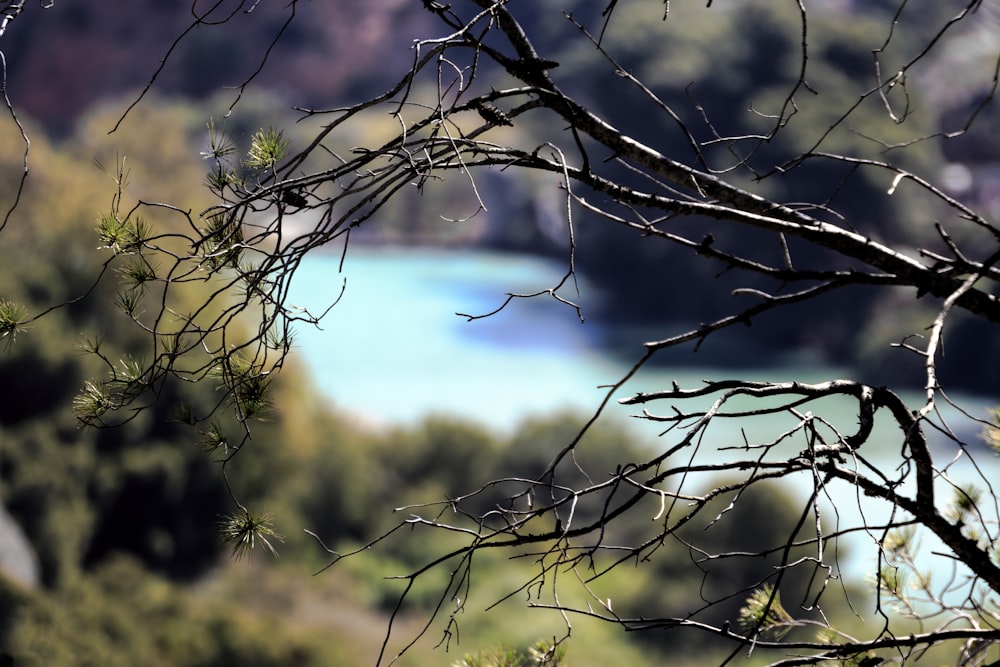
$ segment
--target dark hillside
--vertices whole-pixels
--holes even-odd
[[[143,88],[175,41],[194,21],[189,3],[178,0],[141,0],[125,3],[81,2],[77,0],[57,3],[46,11],[32,2],[4,36],[9,93],[19,112],[36,119],[57,133],[67,132],[82,112],[98,100]],[[381,89],[410,57],[405,49],[383,49],[388,41],[404,39],[425,27],[425,13],[403,0],[370,0],[366,2],[332,2],[296,3],[296,17],[278,41],[256,81],[265,88],[295,93],[296,104],[328,104],[348,93],[357,94]],[[243,83],[259,67],[269,46],[291,14],[285,3],[260,2],[250,14],[239,12],[226,25],[200,25],[190,31],[171,55],[156,83],[159,93],[198,97]],[[236,2],[225,2],[212,16],[221,19],[239,6]]]

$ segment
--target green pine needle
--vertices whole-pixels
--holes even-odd
[[[271,540],[283,541],[283,537],[276,533],[271,526],[272,518],[269,513],[256,513],[246,508],[243,508],[238,512],[225,518],[221,525],[221,543],[232,545],[232,554],[236,561],[246,557],[250,558],[259,547],[276,558],[278,554]]]
[[[780,638],[789,630],[794,621],[793,617],[783,608],[779,596],[770,584],[765,584],[760,588],[755,590],[747,600],[745,606],[740,609],[738,620],[740,627],[746,635],[754,635],[770,631],[775,637]]]
[[[225,430],[218,420],[213,420],[208,429],[202,432],[199,444],[204,451],[211,454],[220,453],[223,458],[227,457],[232,450],[236,449],[229,441],[225,434]]]
[[[7,350],[14,342],[17,334],[25,330],[25,323],[27,320],[27,309],[21,305],[4,299],[0,299],[0,342]]]
[[[73,400],[73,410],[80,423],[85,426],[98,425],[102,416],[115,407],[115,402],[106,384],[87,380],[83,388]]]
[[[206,226],[201,230],[202,240],[205,244],[205,256],[212,268],[220,268],[224,266],[237,267],[243,247],[244,237],[242,227],[229,213],[217,213],[206,216]]]
[[[116,254],[127,254],[137,252],[143,244],[149,239],[151,232],[151,227],[145,220],[140,217],[121,219],[115,211],[111,213],[102,214],[98,219],[97,233],[102,247],[112,250]]]
[[[242,355],[234,353],[220,359],[211,373],[222,380],[221,387],[229,390],[240,415],[241,419],[262,418],[271,407],[270,374],[263,366],[252,362]]]
[[[270,128],[260,130],[253,135],[246,161],[247,167],[263,169],[272,169],[287,153],[289,142],[284,136],[282,131]]]
[[[988,419],[989,423],[984,427],[980,435],[982,439],[995,453],[1000,454],[1000,407],[995,407],[988,410]]]
[[[216,128],[213,117],[206,125],[208,132],[208,149],[200,153],[204,159],[212,159],[218,162],[228,161],[237,151],[236,145],[231,138],[222,131]]]
[[[157,266],[139,255],[132,258],[117,270],[122,280],[127,288],[138,288],[142,286],[146,283],[156,279]]]

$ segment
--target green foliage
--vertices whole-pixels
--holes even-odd
[[[914,526],[890,530],[883,539],[882,547],[886,563],[881,564],[875,577],[875,585],[881,594],[885,594],[899,605],[899,609],[905,612],[914,611],[913,592],[925,593],[933,598],[931,572],[922,570],[918,566],[917,558],[920,547],[917,530]]]
[[[339,641],[328,630],[303,635],[290,620],[280,618],[283,607],[271,597],[253,603],[233,591],[206,599],[178,584],[149,575],[148,569],[160,563],[149,549],[133,545],[127,548],[143,560],[123,561],[106,552],[90,561],[86,543],[114,540],[114,534],[141,533],[151,541],[178,539],[169,525],[154,525],[147,515],[119,521],[115,512],[149,505],[151,515],[192,519],[215,516],[202,502],[188,509],[151,506],[151,497],[118,495],[123,485],[136,485],[161,498],[185,498],[192,483],[185,478],[199,469],[183,462],[205,456],[184,439],[191,431],[178,431],[172,445],[161,446],[129,437],[105,460],[96,448],[76,448],[88,457],[76,464],[76,474],[64,474],[51,462],[72,462],[56,445],[23,454],[35,467],[39,498],[54,508],[86,510],[81,516],[66,515],[45,536],[28,520],[32,540],[41,547],[64,546],[64,588],[46,590],[21,607],[14,656],[37,655],[55,665],[67,655],[107,657],[103,634],[81,649],[85,638],[110,628],[118,653],[105,664],[188,664],[193,665],[370,664],[370,653],[330,659],[329,654],[358,643],[354,636]],[[509,442],[472,425],[439,417],[411,428],[395,429],[391,436],[359,430],[308,395],[308,383],[292,370],[275,381],[276,400],[290,409],[275,412],[260,437],[288,443],[284,449],[266,447],[255,450],[255,456],[233,459],[233,481],[240,491],[275,507],[274,521],[296,533],[300,527],[316,529],[338,549],[350,545],[351,530],[368,535],[395,520],[389,510],[399,498],[399,488],[380,481],[419,473],[425,488],[462,490],[476,484],[475,478],[455,478],[459,475],[487,476],[499,472],[496,453]],[[356,598],[335,601],[328,615],[343,615],[342,604],[356,617],[366,601],[390,611],[403,585],[386,579],[433,553],[442,544],[405,540],[380,559],[375,553],[344,572],[359,589]],[[316,579],[302,573],[300,564],[316,562],[316,541],[297,537],[285,544],[283,561],[298,571],[294,584],[275,564],[252,576],[247,591],[261,591],[265,579],[286,577],[274,585],[289,598],[302,596],[338,575],[333,570]],[[260,539],[273,543],[272,526],[257,512],[238,510],[223,530],[242,555],[255,539],[259,550],[270,552]],[[558,443],[540,434],[564,429],[565,415],[546,421],[538,418],[510,438],[533,440],[541,457],[550,457]],[[488,564],[495,587],[485,594],[499,597],[524,568],[500,559]],[[410,612],[432,609],[447,573],[425,579],[426,591],[411,598]],[[26,517],[23,485],[33,478],[21,467],[13,474],[18,483],[9,489],[17,517]],[[562,645],[554,662],[544,663],[545,647],[517,651],[523,665],[566,665]],[[499,641],[494,623],[461,634],[465,643]],[[69,502],[53,493],[55,479],[78,483],[75,500]],[[428,647],[417,652],[423,658],[402,664],[427,664],[444,659]],[[120,433],[116,431],[82,431],[84,443]],[[612,654],[615,650],[607,635],[594,632],[595,642]],[[539,629],[512,618],[517,636]],[[373,648],[384,616],[372,616]],[[100,502],[88,502],[85,480],[94,480],[94,495]],[[462,456],[448,456],[448,447],[463,444]],[[224,569],[213,573],[212,580],[228,577]],[[581,658],[576,665],[602,664]],[[441,456],[433,466],[425,466],[432,456]],[[586,646],[588,632],[577,641]]]
[[[270,380],[270,371],[262,364],[248,358],[240,352],[233,352],[220,358],[214,366],[213,375],[221,381],[220,388],[228,389],[241,419],[262,418],[272,403],[269,390]]]
[[[794,623],[794,619],[781,604],[780,597],[770,584],[766,584],[755,590],[746,601],[745,606],[740,609],[738,619],[740,627],[745,634],[752,636],[766,633],[776,638],[780,638],[787,633]]]
[[[201,432],[201,436],[199,443],[202,449],[207,453],[215,455],[220,460],[224,460],[228,458],[230,453],[238,449],[238,446],[232,445],[229,438],[225,434],[226,430],[217,417],[212,419],[207,429]]]
[[[117,409],[145,391],[149,387],[147,382],[148,368],[141,359],[126,355],[119,360],[118,364],[109,368],[107,380],[98,381],[87,380],[73,402],[73,410],[82,426],[98,426],[107,412]],[[96,349],[100,346],[89,346]]]
[[[20,665],[100,665],[104,667],[132,667],[136,665],[186,665],[192,667],[228,667],[232,665],[259,667],[361,665],[363,661],[340,648],[350,643],[350,638],[319,629],[303,631],[276,613],[248,612],[227,599],[210,599],[148,573],[134,560],[117,557],[97,568],[90,576],[77,578],[58,588],[30,593],[14,589],[6,580],[0,579],[0,605],[8,614],[0,641],[0,653]]]
[[[876,655],[873,651],[868,651],[849,657],[840,659],[825,661],[823,664],[827,667],[876,667],[883,664],[884,660]],[[820,629],[817,633],[817,641],[824,644],[831,644],[843,638],[837,632],[829,629]]]
[[[568,667],[565,657],[567,647],[563,644],[553,645],[541,640],[523,651],[514,647],[506,646],[496,647],[488,650],[465,654],[463,658],[452,663],[452,667]]]
[[[399,505],[412,501],[447,498],[470,492],[490,480],[490,474],[500,469],[498,455],[502,448],[493,435],[478,425],[455,418],[431,416],[414,428],[399,429],[388,434],[379,445],[389,487],[397,490],[396,499],[389,502]],[[398,492],[404,489],[401,497]]]
[[[148,333],[136,327],[123,327],[124,316],[114,303],[137,315],[142,295],[155,278],[157,267],[143,253],[154,228],[171,228],[154,210],[150,218],[120,214],[118,194],[109,212],[98,218],[98,236],[111,253],[94,253],[93,211],[107,210],[108,173],[92,165],[97,148],[76,143],[105,135],[98,131],[53,149],[41,134],[32,137],[32,168],[59,197],[26,196],[0,247],[0,290],[18,307],[5,307],[9,341],[22,326],[27,312],[43,312],[68,301],[33,324],[34,333],[0,358],[0,381],[17,389],[8,393],[0,406],[2,500],[20,523],[39,553],[44,581],[51,585],[72,578],[81,570],[117,551],[133,553],[149,567],[174,574],[198,574],[219,555],[217,519],[227,508],[225,484],[218,468],[193,445],[197,431],[167,419],[176,404],[205,406],[217,400],[210,387],[200,388],[189,383],[160,383],[154,390],[159,403],[147,415],[126,414],[122,428],[102,431],[79,430],[74,423],[99,423],[124,400],[151,390],[146,364],[154,351]],[[177,119],[163,121],[173,111],[164,105],[160,117],[146,113],[147,129],[133,138],[148,142],[157,137],[165,142],[162,150],[136,152],[144,157],[130,163],[135,173],[153,172],[196,180],[199,168],[184,140],[172,151],[169,144],[177,139]],[[117,188],[125,183],[124,161],[117,159],[118,169],[110,181]],[[59,261],[52,261],[51,247],[61,247]],[[103,266],[114,269],[97,282]],[[148,196],[159,199],[161,195],[146,187]],[[170,179],[160,183],[177,188]]]
[[[473,654],[466,654],[462,659],[452,663],[452,667],[521,667],[526,663],[518,650],[512,647],[499,647],[490,650],[477,652]]]
[[[242,225],[227,213],[219,213],[206,216],[205,225],[202,231],[202,242],[206,259],[213,268],[231,267],[237,268],[242,251],[244,239]]]
[[[988,422],[983,428],[979,436],[995,453],[1000,454],[1000,407],[994,407],[988,411]]]
[[[614,608],[618,614],[652,619],[685,617],[717,626],[742,619],[751,622],[763,609],[757,604],[763,592],[774,590],[769,583],[784,563],[797,563],[782,570],[781,589],[784,598],[803,604],[794,612],[808,616],[808,600],[815,594],[816,574],[808,561],[809,549],[792,548],[786,559],[780,556],[800,513],[785,489],[777,484],[762,483],[746,488],[738,487],[712,501],[700,515],[706,518],[685,523],[669,540],[662,540],[643,557],[642,576],[620,584],[612,591]],[[671,654],[701,654],[705,661],[716,647],[703,645],[704,636],[697,632],[683,632],[638,633],[637,641]],[[630,538],[637,541],[650,530],[649,518],[660,510],[650,508],[644,517],[635,516]],[[712,477],[703,482],[702,490],[724,486],[724,481]],[[687,513],[680,507],[670,522],[682,522]],[[777,618],[760,617],[768,629]],[[725,555],[733,545],[739,545],[737,553]],[[767,553],[762,557],[745,557],[754,553]],[[725,517],[714,522],[706,517]],[[745,591],[754,591],[747,600]]]
[[[142,218],[138,216],[121,219],[116,211],[99,216],[96,230],[102,247],[110,250],[115,254],[130,254],[138,252],[142,249],[142,245],[148,240],[151,234],[151,229],[148,223]]]
[[[947,518],[956,523],[968,524],[979,521],[978,517],[979,507],[983,499],[983,490],[973,485],[966,485],[953,488],[953,500],[947,507],[944,513]]]
[[[268,513],[258,513],[247,508],[241,508],[238,512],[227,517],[221,524],[221,539],[223,543],[231,545],[233,557],[238,560],[244,557],[251,557],[258,548],[273,556],[277,557],[277,551],[273,545],[272,541],[283,541],[282,537],[275,532],[272,527],[272,515]]]
[[[878,574],[878,588],[892,597],[904,603],[908,601],[910,584],[909,581],[909,571],[897,566],[890,566],[881,568]]]
[[[24,306],[5,299],[0,299],[0,343],[5,349],[9,349],[13,345],[17,334],[25,330],[25,323],[28,319],[27,310]]]
[[[217,127],[212,117],[207,124],[208,136],[208,149],[200,154],[206,159],[211,159],[218,162],[230,161],[238,151],[236,144],[226,133]]]
[[[236,156],[239,152],[239,146],[229,133],[217,126],[213,118],[207,124],[207,148],[200,153],[203,158],[211,161],[211,165],[203,181],[210,192],[225,201],[230,188],[237,193],[245,193],[256,186],[263,173],[273,172],[281,160],[287,155],[290,143],[283,130],[272,127],[258,130],[252,134],[243,162],[237,163]],[[208,224],[203,233],[203,238],[209,241],[208,255],[217,259],[216,267],[227,265],[236,266],[238,255],[226,254],[218,260],[219,247],[225,252],[231,252],[238,244],[242,243],[241,226],[236,224],[223,213],[207,215]]]
[[[282,130],[270,127],[258,131],[253,135],[245,162],[248,167],[269,170],[274,168],[281,159],[287,154],[289,143]]]
[[[5,426],[2,465],[4,476],[2,499],[7,508],[18,521],[38,554],[42,580],[51,584],[63,580],[77,570],[84,558],[102,510],[100,503],[91,497],[90,480],[94,479],[98,456],[91,438],[71,439],[74,428],[59,427],[56,414],[47,412],[51,421],[29,420],[16,427]],[[4,366],[0,363],[0,378],[7,379]]]
[[[130,291],[135,290],[141,290],[147,283],[156,279],[157,273],[157,265],[144,257],[132,257],[118,268],[121,279],[126,289]]]
[[[74,413],[83,425],[97,425],[106,412],[117,407],[118,403],[114,398],[107,384],[87,380],[80,392],[74,400],[73,405]]]
[[[916,528],[912,526],[911,527],[894,529],[888,532],[883,540],[882,546],[887,556],[892,559],[906,559],[911,558],[916,553],[918,546],[916,538]]]

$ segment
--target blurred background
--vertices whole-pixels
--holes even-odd
[[[0,617],[4,654],[20,665],[372,665],[400,587],[384,578],[422,562],[419,538],[312,577],[329,556],[303,528],[342,551],[398,522],[391,508],[466,491],[501,474],[533,475],[576,432],[604,395],[642,353],[641,344],[719,317],[735,308],[731,288],[753,284],[672,246],[648,243],[613,225],[577,221],[579,291],[562,290],[584,313],[551,299],[516,300],[495,317],[467,321],[500,306],[508,292],[530,293],[556,286],[567,267],[563,202],[556,186],[504,170],[476,182],[489,210],[462,224],[447,222],[472,204],[453,187],[404,198],[365,228],[340,271],[340,254],[318,254],[301,265],[290,299],[298,305],[321,309],[347,280],[344,298],[317,329],[300,329],[292,362],[275,382],[275,412],[229,471],[240,497],[272,512],[283,538],[280,560],[233,561],[218,541],[218,523],[232,509],[219,468],[198,446],[198,436],[157,407],[115,430],[79,430],[71,410],[73,395],[100,368],[78,349],[80,338],[102,337],[119,350],[141,349],[145,342],[114,307],[114,285],[104,280],[89,297],[49,313],[0,356]],[[2,38],[8,95],[31,140],[30,176],[16,212],[0,238],[0,296],[28,305],[32,313],[75,299],[100,270],[94,221],[114,195],[114,184],[99,167],[126,157],[130,178],[127,200],[168,201],[199,212],[210,204],[202,159],[208,118],[222,119],[290,14],[286,3],[264,2],[220,27],[198,26],[157,73],[161,60],[191,20],[189,3],[162,0],[104,3],[64,0],[45,10],[31,3]],[[846,376],[916,391],[922,378],[919,359],[889,346],[930,323],[935,306],[890,289],[840,293],[760,319],[733,339],[714,335],[701,349],[666,352],[624,392],[726,375],[820,380]],[[687,15],[668,40],[648,18],[658,1],[621,3],[604,45],[697,127],[692,100],[725,116],[712,117],[721,134],[754,132],[753,104],[785,94],[799,67],[797,14],[764,2],[731,3]],[[244,143],[260,127],[285,127],[295,149],[310,138],[291,106],[333,108],[381,93],[410,67],[412,39],[440,32],[420,3],[401,0],[296,3],[296,17],[225,124],[225,131]],[[925,135],[955,130],[988,94],[1000,35],[998,3],[983,3],[976,21],[950,35],[910,87]],[[684,135],[632,89],[607,97],[615,72],[542,2],[526,22],[559,66],[559,85],[668,155],[691,158]],[[934,233],[935,204],[916,198],[887,200],[884,176],[806,168],[768,187],[778,200],[824,202],[835,195],[835,209],[888,242],[914,245]],[[884,40],[896,3],[822,1],[809,65],[823,77],[825,100],[853,100],[872,83],[872,50]],[[1000,118],[990,105],[967,134],[951,142],[926,141],[909,148],[901,161],[988,216],[1000,217]],[[977,412],[994,403],[1000,386],[1000,338],[957,316],[950,329],[943,383]],[[572,665],[702,663],[704,646],[580,623],[567,654]],[[465,652],[503,643],[521,647],[561,632],[559,618],[502,612],[464,617],[460,646],[434,650],[433,632],[398,664],[449,665]],[[701,591],[701,581],[675,574],[686,553],[668,551],[661,563],[617,574],[606,583],[620,608],[673,614]],[[645,429],[621,409],[589,433],[583,455],[607,471],[656,445],[656,429]],[[23,167],[23,143],[13,121],[0,121],[0,208],[11,206]],[[923,44],[950,9],[937,5],[903,17],[896,47],[902,52]],[[776,490],[747,499],[738,511],[772,516],[775,536],[796,517]],[[831,122],[831,108],[802,110],[806,119],[782,150],[799,152]],[[501,597],[525,571],[515,564],[480,583],[477,611]],[[415,595],[398,631],[413,634],[435,599]],[[365,145],[394,130],[394,121],[379,113],[356,143]],[[578,21],[595,24],[604,3],[565,0]],[[214,401],[212,387],[190,387],[181,399],[193,404]],[[155,72],[153,89],[114,132],[109,133]],[[833,136],[828,150],[856,151],[857,134]],[[884,125],[881,109],[856,114],[854,126]],[[739,600],[716,611],[734,617]],[[531,134],[530,121],[511,130]]]

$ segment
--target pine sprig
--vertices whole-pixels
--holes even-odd
[[[289,142],[281,130],[270,127],[258,131],[253,135],[245,163],[249,168],[264,169],[272,169],[288,152]]]
[[[28,318],[26,307],[8,300],[0,299],[0,344],[7,350],[14,342],[17,334],[24,331],[26,328],[25,324]]]
[[[241,508],[240,511],[225,518],[221,525],[220,533],[222,544],[231,544],[233,557],[238,560],[244,557],[251,557],[259,547],[274,557],[278,556],[277,551],[271,541],[283,541],[282,536],[275,532],[271,526],[272,516],[268,513],[257,513],[247,508]]]
[[[781,603],[779,595],[770,584],[765,584],[760,588],[755,590],[747,600],[744,607],[740,609],[738,620],[740,627],[746,635],[756,635],[769,632],[777,638],[784,636],[795,622],[793,618],[785,609]]]

